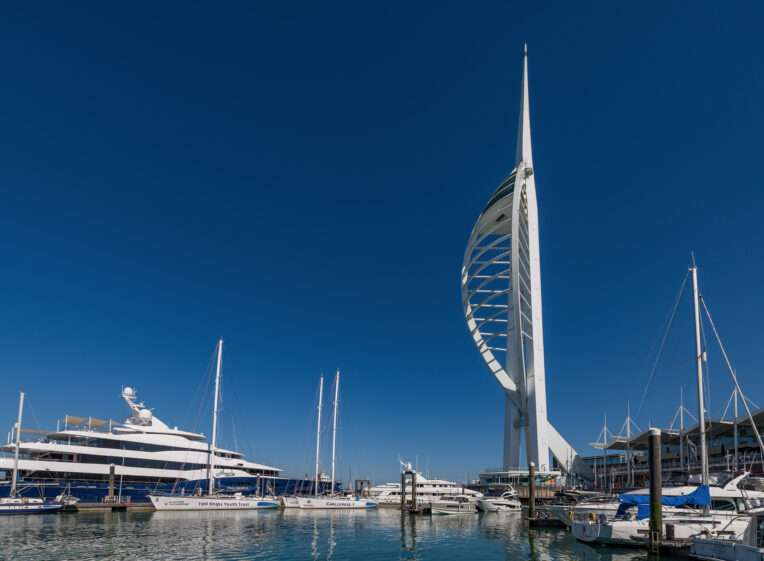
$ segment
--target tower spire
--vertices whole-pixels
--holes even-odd
[[[518,129],[518,135],[515,166],[518,166],[522,162],[529,166],[533,165],[532,158],[530,124],[528,78],[527,48],[527,43],[524,49],[524,59],[521,98],[521,105]]]

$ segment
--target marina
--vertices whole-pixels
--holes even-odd
[[[0,89],[0,183],[4,197],[0,220],[0,340],[3,344],[0,459],[0,561],[357,561],[679,561],[764,561],[764,383],[757,352],[764,338],[763,260],[764,158],[762,5],[591,4],[548,6],[521,3],[271,4],[235,0],[222,4],[9,4],[1,21],[7,88]]]
[[[643,561],[646,553],[629,548],[609,548],[599,551],[576,541],[569,532],[543,528],[531,530],[517,515],[492,513],[463,516],[401,516],[399,511],[388,509],[353,511],[283,509],[274,511],[188,512],[171,513],[149,512],[95,513],[0,519],[0,559],[45,559],[51,561],[110,558],[128,561],[186,559],[192,561],[283,559],[288,561],[306,559],[356,559],[362,557],[369,560],[408,559],[434,560],[447,558],[456,560],[487,559],[537,559],[615,561]],[[661,556],[661,560],[674,561],[681,558]]]

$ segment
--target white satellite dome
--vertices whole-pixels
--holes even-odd
[[[129,397],[133,397],[135,394],[135,393],[133,389],[129,387],[125,387],[123,391],[123,394]]]
[[[153,416],[151,411],[147,409],[143,409],[139,411],[139,419],[143,421],[149,421],[151,420]]]

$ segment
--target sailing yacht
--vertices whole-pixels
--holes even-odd
[[[711,504],[711,495],[709,491],[709,472],[708,449],[706,438],[703,375],[703,363],[706,359],[706,352],[701,345],[700,305],[701,299],[698,287],[698,267],[693,263],[690,272],[692,276],[695,337],[695,357],[698,389],[699,431],[700,448],[702,452],[701,486],[693,489],[695,494],[704,488],[708,501],[699,504],[703,505],[701,510],[679,508],[669,512],[664,516],[662,532],[671,534],[674,539],[687,539],[711,532],[723,532],[731,536],[742,535],[748,526],[748,517],[740,515],[733,510],[727,511],[708,510]],[[631,545],[645,543],[649,532],[649,519],[638,512],[637,515],[623,514],[609,522],[603,513],[598,519],[587,522],[575,522],[572,527],[573,535],[580,541],[611,544]],[[737,486],[747,473],[727,484],[733,499],[741,495],[750,496],[750,492],[743,493]],[[712,321],[711,325],[732,376],[737,391],[741,391],[736,376],[730,364]],[[663,502],[671,504],[678,499],[689,498],[690,494],[681,493],[670,497],[663,495]],[[752,420],[752,426],[763,452],[764,447],[755,425]],[[710,320],[710,316],[704,302],[703,305]],[[622,503],[629,495],[621,496]],[[622,508],[627,505],[622,504],[619,513],[623,513]],[[744,400],[745,407],[751,417]]]
[[[335,377],[334,390],[333,430],[332,437],[332,463],[330,487],[331,495],[323,495],[297,496],[288,500],[290,504],[285,503],[285,506],[293,506],[294,501],[302,509],[364,509],[377,507],[379,503],[374,500],[361,497],[336,495],[334,492],[335,480],[336,436],[340,373],[338,369]],[[320,478],[319,468],[320,446],[321,416],[323,393],[323,376],[320,377],[319,391],[316,450],[315,479],[317,489]]]
[[[11,488],[9,497],[0,499],[0,514],[29,514],[36,513],[55,512],[61,509],[62,505],[61,501],[47,501],[41,498],[31,498],[18,496],[18,467],[22,418],[24,398],[25,393],[21,392],[19,406],[18,421],[15,428],[16,440]]]
[[[219,394],[223,341],[222,337],[218,342],[217,349],[217,359],[213,408],[213,426],[212,439],[209,451],[209,488],[207,494],[199,493],[191,496],[163,495],[150,494],[149,498],[157,511],[195,510],[244,510],[274,508],[279,506],[278,500],[274,497],[268,497],[246,496],[241,493],[236,493],[232,496],[215,493],[215,453],[219,405]]]

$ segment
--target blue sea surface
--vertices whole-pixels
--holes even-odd
[[[90,512],[0,517],[0,560],[75,561],[104,560],[149,561],[273,560],[463,560],[486,559],[551,561],[555,560],[632,561],[649,559],[646,550],[596,547],[577,542],[566,529],[528,529],[519,513],[487,513],[451,516],[408,515],[392,509],[361,511],[302,511],[298,509],[221,512]],[[672,557],[662,556],[663,561],[670,561]]]

